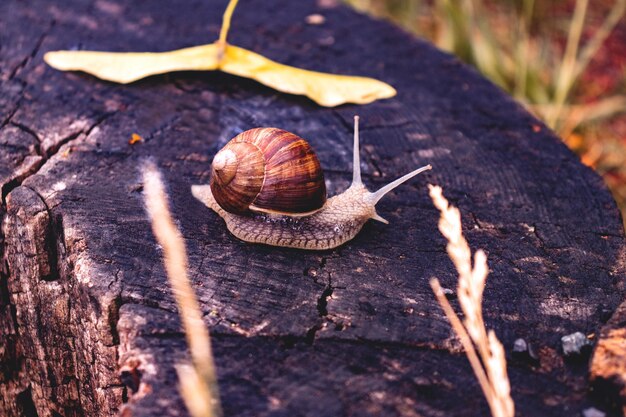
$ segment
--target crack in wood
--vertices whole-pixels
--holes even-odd
[[[53,214],[41,195],[31,188],[22,186],[15,189],[7,199],[7,220],[3,225],[3,234],[10,237],[5,244],[6,254],[12,265],[10,274],[12,299],[17,300],[13,305],[19,312],[20,320],[28,324],[20,336],[20,344],[23,348],[22,359],[15,357],[8,360],[23,364],[19,376],[20,384],[28,383],[33,392],[32,399],[35,408],[40,411],[46,409],[51,413],[90,413],[85,405],[94,403],[93,392],[85,399],[79,383],[81,376],[89,372],[86,367],[96,367],[94,346],[86,350],[83,345],[93,343],[84,338],[96,323],[92,323],[88,320],[72,321],[71,317],[81,315],[73,301],[76,296],[69,284],[67,273],[73,274],[64,241],[62,219]],[[115,329],[113,323],[117,321],[117,303],[113,300],[106,315],[108,325]],[[36,304],[32,299],[46,299],[35,311],[27,306]],[[115,352],[120,339],[112,332],[112,348]],[[80,356],[91,355],[92,361],[80,362]],[[18,394],[14,407],[21,408]],[[17,238],[15,231],[24,228]],[[39,373],[36,369],[45,369],[45,373]],[[57,364],[52,367],[49,361]]]
[[[34,46],[32,50],[13,70],[7,79],[11,80],[17,76],[21,70],[25,68],[38,53],[42,46],[44,41],[49,34],[52,29],[56,24],[56,20],[52,19],[48,27],[40,36]]]
[[[364,129],[381,140],[363,156],[373,174],[382,167],[396,174],[389,155],[397,147],[398,155],[417,144],[406,133],[418,129],[455,152],[433,175],[471,212],[480,229],[466,228],[473,238],[489,242],[495,266],[484,302],[497,333],[508,346],[512,335],[529,327],[546,351],[559,345],[555,329],[599,326],[587,313],[600,298],[612,312],[621,276],[616,263],[621,236],[616,222],[596,208],[590,221],[581,222],[570,213],[588,213],[593,206],[611,207],[605,191],[588,174],[574,175],[580,164],[560,147],[549,148],[557,139],[547,133],[540,140],[528,139],[520,125],[534,120],[508,102],[490,85],[425,44],[341,7],[328,11],[327,30],[350,34],[356,26],[364,36],[337,38],[336,46],[312,56],[321,67],[339,73],[366,73],[398,82],[399,97],[357,108],[348,104],[337,110],[319,109],[307,99],[273,92],[253,82],[227,76],[181,74],[148,78],[129,86],[116,86],[79,73],[57,73],[37,61],[42,47],[66,48],[82,36],[95,36],[101,49],[120,48],[119,40],[108,37],[111,15],[98,10],[107,4],[69,1],[63,28],[47,38],[15,74],[5,125],[19,120],[24,132],[35,126],[48,131],[52,123],[79,118],[119,108],[118,117],[107,123],[106,137],[96,150],[83,149],[70,159],[52,157],[93,134],[94,117],[79,120],[82,131],[70,136],[62,129],[44,140],[61,142],[39,151],[45,160],[27,175],[29,188],[13,184],[11,195],[44,190],[65,175],[72,180],[33,216],[63,216],[50,219],[56,247],[58,280],[46,281],[32,271],[21,288],[19,265],[14,260],[6,275],[22,326],[19,335],[26,345],[44,349],[47,364],[33,349],[25,357],[33,373],[17,375],[8,402],[20,394],[46,417],[53,413],[82,415],[114,414],[123,401],[128,401],[128,412],[140,416],[185,412],[175,392],[174,360],[186,354],[184,338],[138,196],[125,190],[135,174],[135,160],[147,155],[159,157],[179,186],[170,190],[191,243],[190,255],[199,265],[196,269],[199,301],[222,311],[208,312],[225,401],[233,415],[316,414],[318,402],[325,412],[336,400],[332,415],[395,415],[418,402],[430,408],[417,411],[427,416],[465,414],[464,401],[479,402],[471,372],[425,282],[430,274],[455,277],[441,240],[434,239],[436,216],[427,198],[396,196],[405,212],[383,235],[375,224],[365,228],[366,237],[322,256],[247,245],[231,241],[208,244],[226,233],[223,224],[208,224],[197,217],[207,214],[188,198],[188,182],[208,167],[184,155],[214,150],[238,129],[270,121],[320,133],[318,147],[337,163],[350,155],[351,115],[363,111]],[[219,27],[219,16],[157,0],[155,6],[124,7],[115,23],[134,30],[127,50],[155,49],[206,37],[206,23]],[[576,411],[585,400],[586,369],[559,367],[544,373],[514,365],[510,368],[521,416]],[[318,7],[314,1],[286,3],[270,37],[281,41],[269,48],[282,63],[313,59],[294,46],[316,45],[316,29],[297,24]],[[259,20],[276,14],[263,1],[255,0],[237,12],[241,27],[258,27]],[[579,228],[563,238],[577,253],[545,249],[546,244],[561,244],[546,232],[551,221]],[[546,293],[559,295],[568,305],[565,320],[539,311]],[[128,357],[141,358],[140,377],[122,384],[115,375]],[[559,205],[563,194],[572,193],[572,182],[546,184],[555,173],[552,167],[584,189],[586,197]],[[424,392],[424,383],[414,379],[439,373],[447,376],[449,389]],[[236,37],[263,50],[264,33],[234,29]],[[37,109],[59,106],[58,112],[48,120],[31,121],[30,105]],[[127,149],[128,132],[134,128],[150,132],[145,143]],[[544,262],[548,271],[514,261],[517,241],[523,243],[521,257]],[[569,283],[559,282],[551,266],[573,269]],[[510,217],[521,202],[538,217]],[[36,256],[20,252],[11,256],[38,268]],[[484,175],[505,166],[517,175],[505,178]],[[7,233],[12,251],[29,239]],[[490,133],[491,120],[500,118],[496,125],[519,134]],[[344,171],[326,171],[347,181],[351,172],[348,160]],[[383,50],[395,63],[384,67],[376,51]],[[495,156],[487,165],[477,147],[488,149]],[[145,23],[164,11],[172,21]],[[182,40],[171,31],[181,23],[187,26]],[[546,160],[529,171],[527,162],[538,156]],[[558,184],[562,196],[543,198]],[[597,286],[588,294],[577,290],[591,282]],[[469,94],[458,88],[462,83],[478,87]],[[527,225],[539,225],[541,236],[533,236]],[[371,401],[372,386],[386,395]],[[200,272],[216,280],[209,285],[201,281]],[[20,209],[27,210],[37,201],[24,200]],[[304,279],[311,267],[319,276]],[[22,31],[26,23],[7,22]],[[388,128],[394,139],[383,143]],[[238,271],[239,277],[226,276],[228,270]],[[471,106],[479,105],[478,121]],[[0,415],[8,407],[0,400]],[[616,271],[608,278],[603,268]],[[167,148],[159,140],[167,136]]]
[[[26,156],[20,166],[15,171],[15,175],[6,182],[0,184],[2,203],[5,206],[6,198],[12,190],[18,187],[29,178],[37,174],[51,158],[57,154],[61,147],[73,141],[82,137],[87,138],[93,130],[112,116],[116,112],[110,112],[98,117],[95,122],[86,128],[79,131],[62,139],[52,146],[47,149],[43,149],[41,137],[31,128],[23,124],[11,121],[10,124],[35,138],[39,145],[35,149],[37,154],[31,157]]]

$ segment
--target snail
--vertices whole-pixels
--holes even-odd
[[[332,249],[354,238],[369,219],[389,223],[375,211],[375,206],[383,196],[401,184],[432,166],[427,165],[409,173],[371,193],[362,183],[360,169],[358,116],[354,117],[353,179],[350,187],[342,193],[327,199],[323,173],[315,152],[305,140],[292,133],[277,128],[257,128],[246,131],[231,139],[213,158],[210,185],[193,185],[191,189],[194,196],[224,219],[229,232],[244,241],[286,247],[314,250]]]

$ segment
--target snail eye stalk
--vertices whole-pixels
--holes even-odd
[[[353,174],[352,185],[361,185],[362,183],[361,177],[360,160],[360,155],[359,132],[359,116],[355,114],[354,119],[354,132],[353,155]]]
[[[370,194],[368,197],[372,204],[376,205],[378,201],[388,193],[400,185],[417,175],[425,171],[433,169],[430,164],[419,168],[399,178],[384,186],[378,190]]]

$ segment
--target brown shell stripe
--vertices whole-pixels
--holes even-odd
[[[211,182],[211,188],[216,201],[227,211],[235,213],[240,213],[246,211],[258,194],[263,184],[264,174],[264,163],[262,154],[256,146],[252,144],[242,143],[228,143],[223,150],[230,149],[237,155],[237,171],[234,178],[226,185],[222,184],[217,175],[212,175]]]
[[[316,210],[322,207],[326,199],[326,192],[323,173],[317,157],[309,144],[303,139],[291,133],[278,129],[272,129],[271,137],[260,138],[259,147],[263,152],[266,161],[265,180],[262,189],[253,204],[258,208],[287,213],[304,213]]]

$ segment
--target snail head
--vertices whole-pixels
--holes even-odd
[[[417,175],[432,168],[431,164],[416,169],[384,186],[375,192],[371,192],[363,185],[361,177],[360,160],[359,118],[359,116],[354,116],[354,131],[353,154],[353,177],[351,185],[347,191],[346,189],[346,194],[353,196],[352,198],[358,199],[368,217],[386,224],[389,222],[380,216],[375,209],[376,204],[387,194],[400,185]]]

